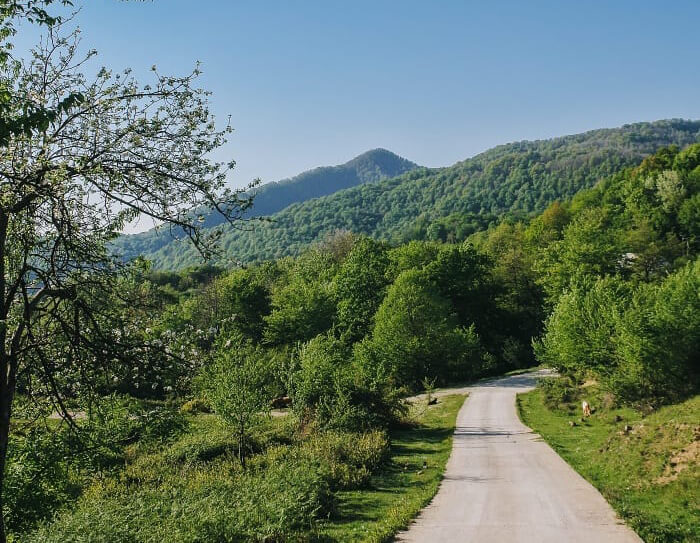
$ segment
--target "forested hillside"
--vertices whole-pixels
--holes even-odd
[[[412,162],[384,149],[375,149],[366,152],[341,165],[316,168],[302,173],[292,178],[264,184],[253,189],[250,194],[254,196],[253,205],[245,216],[252,217],[270,216],[292,204],[331,194],[343,189],[395,177],[420,167]],[[119,252],[127,259],[133,258],[141,254],[149,254],[168,244],[176,238],[183,237],[182,231],[178,229],[171,231],[153,229],[139,234],[122,236],[116,240],[115,244]],[[203,212],[204,227],[214,227],[225,222],[218,213]]]
[[[626,167],[636,164],[662,146],[674,144],[682,147],[700,140],[700,121],[666,120],[650,123],[640,123],[547,140],[519,142],[500,146],[447,168],[415,170],[398,177],[341,191],[332,195],[295,204],[272,216],[273,222],[259,225],[250,232],[224,228],[221,243],[224,253],[219,262],[227,266],[235,262],[250,262],[298,254],[311,243],[336,230],[346,230],[394,242],[425,239],[459,241],[484,228],[504,214],[523,216],[540,211],[557,199],[567,198]],[[198,263],[200,257],[187,242],[173,242],[157,251],[144,250],[143,254],[159,269],[177,269]]]

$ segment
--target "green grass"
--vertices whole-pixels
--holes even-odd
[[[578,391],[576,397],[555,407],[547,406],[544,392],[540,389],[518,396],[518,406],[522,421],[541,435],[570,465],[597,488],[626,522],[647,542],[700,542],[700,469],[698,465],[698,452],[700,448],[700,395],[681,403],[664,407],[646,417],[630,408],[598,409],[585,423],[580,420],[580,399],[587,399],[595,408],[605,404],[606,398],[594,385]],[[626,424],[632,429],[624,432]],[[576,426],[570,426],[570,421],[576,422]]]
[[[450,452],[456,416],[465,396],[454,395],[441,398],[434,407],[417,402],[412,408],[411,422],[391,432],[391,446],[384,431],[350,432],[307,432],[290,417],[269,418],[256,432],[247,471],[242,469],[235,456],[236,446],[229,427],[214,414],[190,415],[188,428],[165,441],[138,441],[124,448],[123,466],[86,481],[82,495],[29,532],[15,534],[20,541],[51,543],[105,541],[174,542],[217,541],[384,541],[406,525],[436,493]]]
[[[452,447],[452,438],[457,414],[464,401],[465,395],[449,395],[441,398],[438,404],[422,410],[416,417],[416,426],[393,431],[391,435],[391,457],[389,463],[380,472],[372,477],[369,489],[340,492],[338,512],[334,519],[326,523],[321,529],[321,539],[348,542],[377,542],[388,541],[400,530],[406,527],[421,509],[430,502],[437,491]],[[423,469],[424,460],[427,464],[427,469]]]

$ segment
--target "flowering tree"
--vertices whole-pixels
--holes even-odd
[[[3,92],[2,119],[19,120],[38,112],[25,126],[5,122],[0,147],[0,501],[13,402],[19,385],[24,392],[46,398],[70,421],[61,396],[73,386],[99,385],[107,367],[135,352],[127,320],[136,301],[133,289],[124,288],[131,268],[110,252],[109,243],[133,218],[147,216],[188,237],[206,258],[215,251],[216,235],[203,232],[200,210],[214,210],[235,224],[252,203],[243,192],[226,188],[226,176],[233,163],[212,163],[209,155],[223,144],[229,128],[217,129],[208,110],[207,93],[195,86],[199,70],[182,77],[163,76],[154,67],[150,84],[140,85],[128,70],[117,74],[103,67],[91,80],[83,72],[94,51],[80,57],[78,33],[61,34],[63,23],[49,18],[46,36],[27,61],[0,63]],[[43,3],[30,1],[21,3],[28,10]],[[0,543],[6,539],[0,518]]]

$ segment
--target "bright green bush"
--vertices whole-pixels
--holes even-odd
[[[164,455],[166,461],[177,464],[187,464],[208,462],[227,453],[235,455],[237,451],[237,443],[232,433],[212,436],[211,434],[194,434],[186,436],[171,447],[167,451]]]
[[[161,407],[154,409],[143,409],[139,403],[119,397],[110,397],[95,406],[91,418],[79,418],[74,421],[79,429],[77,433],[58,420],[50,420],[47,425],[37,424],[21,433],[17,432],[11,437],[8,456],[3,497],[6,524],[10,532],[19,533],[29,529],[37,522],[49,518],[56,510],[72,502],[79,496],[86,481],[95,473],[107,473],[121,469],[125,460],[125,447],[134,443],[151,446],[166,443],[186,427],[183,418],[172,410]]]
[[[403,412],[404,406],[399,394],[385,381],[381,379],[373,380],[355,364],[346,344],[329,333],[315,338],[300,348],[299,354],[300,368],[293,378],[294,411],[303,422],[314,421],[320,428],[342,430],[359,431],[391,425]]]
[[[37,427],[22,436],[15,435],[10,438],[4,484],[3,502],[6,526],[10,532],[20,532],[27,529],[39,520],[45,519],[56,509],[73,499],[79,493],[81,481],[76,472],[66,460],[69,452],[67,435],[63,428],[55,429]]]
[[[207,413],[211,413],[212,410],[210,404],[205,400],[198,398],[193,398],[183,404],[180,408],[180,413],[185,414]]]
[[[326,465],[330,476],[329,482],[334,489],[350,489],[363,487],[368,483],[371,473],[376,470],[387,457],[389,450],[389,441],[385,432],[376,430],[359,434],[355,433],[330,431],[306,440],[301,447],[302,454],[307,454],[315,460]]]
[[[564,406],[570,406],[579,399],[581,391],[580,387],[569,377],[560,377],[558,378],[549,378],[541,379],[538,383],[538,387],[543,393],[545,403],[551,410],[560,409]]]
[[[662,282],[636,285],[618,278],[608,278],[581,283],[562,296],[546,324],[546,333],[536,348],[539,360],[567,373],[583,375],[590,371],[600,378],[605,386],[624,402],[644,402],[654,405],[680,399],[696,390],[700,381],[700,369],[697,364],[700,342],[700,260],[666,277]]]

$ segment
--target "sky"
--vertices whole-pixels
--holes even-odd
[[[223,125],[229,115],[235,131],[216,158],[237,160],[229,183],[240,187],[259,177],[264,183],[290,177],[312,167],[342,163],[371,148],[384,147],[419,164],[433,167],[450,165],[496,145],[518,140],[546,138],[639,121],[666,118],[700,118],[700,41],[697,35],[700,7],[698,0],[654,1],[553,1],[327,0],[282,1],[252,0],[152,0],[147,2],[112,0],[75,1],[82,8],[77,17],[85,47],[98,49],[101,64],[116,69],[130,67],[145,79],[154,63],[161,73],[185,74],[200,60],[203,71],[200,85],[211,91],[212,110]],[[19,52],[37,38],[34,28],[22,28],[16,39]]]

